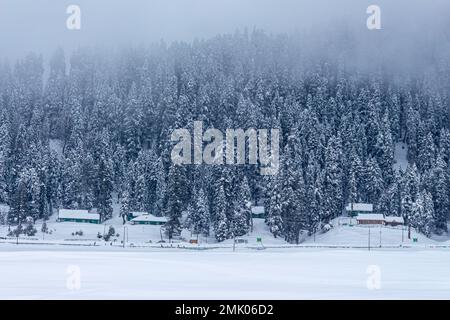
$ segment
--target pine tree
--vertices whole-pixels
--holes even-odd
[[[124,224],[131,210],[130,209],[130,195],[128,191],[129,190],[125,190],[122,195],[121,201],[120,214],[120,216],[123,218]]]
[[[434,220],[437,233],[438,232],[447,231],[447,220],[450,210],[450,199],[449,197],[450,181],[448,168],[445,162],[441,156],[438,156],[432,175],[432,180],[433,182],[431,187],[434,203]]]
[[[342,150],[340,137],[331,136],[326,149],[325,159],[324,204],[324,211],[325,209],[323,220],[327,222],[341,213],[343,206],[343,187],[342,182],[343,176],[341,163],[342,159]]]
[[[241,202],[235,199],[234,204],[234,213],[232,217],[233,221],[232,222],[232,227],[231,231],[234,236],[242,236],[248,233],[249,229],[248,220],[248,216],[245,211],[245,208],[243,208]]]
[[[352,170],[350,173],[349,184],[349,190],[348,203],[354,203],[358,202],[358,197],[357,182],[355,174],[356,173]]]
[[[426,236],[430,236],[433,229],[433,220],[434,210],[432,196],[425,189],[417,195],[416,200],[413,204],[412,207],[410,221],[410,225],[415,228],[420,232],[426,235]]]
[[[210,230],[210,218],[209,207],[206,196],[203,190],[204,189],[200,189],[197,200],[197,208],[198,212],[199,220],[197,223],[197,227],[198,233],[206,237],[209,236]]]
[[[160,157],[157,161],[156,174],[156,189],[155,187],[156,196],[154,208],[156,213],[159,213],[161,216],[164,211],[164,210],[166,204],[167,198],[166,188],[167,190],[166,182],[166,178],[165,169],[163,165],[162,160]]]
[[[32,217],[34,221],[42,217],[42,210],[43,206],[41,204],[41,200],[45,201],[45,198],[41,199],[41,183],[34,168],[33,168],[28,171],[27,184],[29,202],[28,205],[29,210],[28,214]]]
[[[440,137],[439,141],[440,151],[442,158],[446,163],[449,167],[450,163],[450,130],[443,128],[440,133]]]
[[[418,155],[418,160],[419,168],[423,171],[429,170],[432,168],[435,161],[435,151],[434,140],[432,134],[433,133],[428,133],[421,143],[419,148]]]
[[[391,131],[391,126],[387,112],[383,118],[380,129],[378,133],[376,145],[376,158],[380,168],[385,181],[389,183],[393,180],[393,176],[394,149],[392,136]]]
[[[386,188],[385,188],[377,202],[376,211],[383,213],[388,216],[400,216],[402,211],[401,204],[401,189],[399,184],[400,180],[399,175],[395,173],[393,182]],[[409,204],[409,200],[405,198],[405,210],[410,210]]]
[[[275,178],[271,188],[270,197],[270,203],[268,215],[267,220],[267,224],[269,227],[270,231],[274,236],[276,238],[282,236],[283,232],[282,208],[282,197],[278,179]]]
[[[9,160],[11,149],[10,124],[9,120],[4,112],[1,112],[0,117],[0,202],[3,203],[8,202],[8,195],[9,167]]]
[[[366,163],[365,170],[365,184],[366,198],[369,203],[377,203],[378,200],[384,189],[384,183],[382,173],[380,168],[376,160],[372,158],[369,158]]]
[[[228,220],[226,214],[226,201],[224,189],[222,185],[221,185],[217,194],[217,197],[214,202],[215,206],[214,229],[215,237],[218,242],[221,242],[229,238]]]
[[[61,182],[59,186],[59,196],[61,204],[63,208],[78,209],[81,207],[82,182],[80,178],[81,178],[82,174],[82,168],[80,160],[80,155],[75,151],[69,151],[67,155],[63,160],[61,174]]]
[[[208,236],[210,227],[209,225],[210,219],[209,208],[206,197],[202,188],[199,191],[194,193],[195,195],[194,200],[189,206],[187,210],[188,214],[187,218],[188,222],[187,225],[190,229],[193,234],[198,235]]]
[[[235,234],[240,236],[246,234],[249,230],[252,221],[251,206],[251,192],[249,187],[247,178],[244,176],[239,187],[239,190],[236,196],[234,203],[234,230]]]
[[[181,224],[180,220],[182,216],[182,212],[184,209],[183,197],[181,197],[185,194],[184,185],[184,172],[182,167],[178,165],[171,165],[168,176],[168,186],[167,195],[168,197],[166,213],[168,220],[165,227],[168,235],[171,240],[174,237],[179,235],[181,231]]]
[[[10,210],[7,218],[9,224],[16,225],[20,225],[26,221],[26,218],[30,210],[29,196],[28,187],[28,171],[22,171],[18,178],[13,197]]]
[[[128,96],[125,117],[124,121],[125,133],[125,139],[126,151],[128,159],[135,159],[137,156],[141,148],[140,121],[141,123],[142,115],[141,110],[139,105],[138,94],[137,89],[134,83],[131,88]]]
[[[96,204],[102,221],[112,218],[113,209],[112,206],[112,197],[114,176],[113,169],[113,164],[109,147],[110,140],[108,132],[104,130],[99,137],[97,153],[97,167]]]
[[[419,121],[419,114],[414,108],[412,98],[409,94],[406,109],[406,142],[408,145],[408,160],[412,163],[416,162],[418,149],[417,142],[417,129]]]
[[[309,236],[317,232],[320,223],[321,215],[322,189],[322,188],[317,166],[312,162],[308,166],[306,173],[306,189],[305,200],[306,222],[306,229],[308,230]],[[356,201],[356,191],[351,190],[350,195],[350,201]]]

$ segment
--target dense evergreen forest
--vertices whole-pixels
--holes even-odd
[[[267,214],[266,221],[273,235],[295,243],[302,232],[313,234],[340,214],[347,202],[370,202],[380,214],[404,216],[407,224],[428,235],[447,231],[447,220],[450,210],[450,67],[448,61],[438,60],[428,72],[394,73],[388,65],[375,63],[368,71],[347,64],[340,54],[305,54],[297,36],[276,36],[254,31],[221,36],[208,40],[189,43],[179,42],[111,51],[88,48],[77,49],[68,56],[60,49],[46,63],[41,55],[31,54],[17,61],[1,63],[0,71],[0,201],[12,207],[2,223],[22,224],[27,218],[46,219],[60,208],[97,209],[103,221],[112,217],[112,203],[119,200],[121,213],[132,211],[147,211],[168,217],[166,229],[173,236],[181,231],[181,212],[188,211],[187,225],[195,234],[212,235],[219,241],[248,232],[251,227],[249,201],[264,204]],[[173,144],[169,137],[175,128],[191,128],[196,120],[203,121],[204,128],[276,128],[280,129],[280,170],[276,176],[261,176],[256,165],[173,165],[170,155]],[[394,170],[394,147],[399,141],[407,145],[408,167],[404,170]]]

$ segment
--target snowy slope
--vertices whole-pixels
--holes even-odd
[[[103,224],[76,223],[70,222],[47,222],[47,225],[52,234],[43,234],[41,231],[42,222],[37,222],[35,226],[38,231],[35,237],[29,237],[21,236],[21,239],[34,239],[42,241],[49,241],[84,242],[88,243],[99,242],[97,236],[98,232],[102,235],[108,232],[109,226],[113,226],[118,237],[113,237],[112,242],[121,242],[124,234],[124,227],[122,223],[108,221]],[[144,243],[150,240],[154,241],[158,241],[161,239],[159,226],[141,225],[133,225],[127,224],[125,232],[128,235],[127,242]],[[0,237],[6,237],[8,232],[8,226],[0,226]],[[78,231],[83,231],[83,236],[74,235],[72,234]]]
[[[42,222],[36,222],[37,235],[33,237],[21,236],[20,241],[23,243],[27,242],[65,244],[102,245],[109,245],[120,246],[125,236],[126,246],[146,246],[150,245],[158,246],[159,241],[164,240],[167,245],[169,241],[159,226],[122,224],[122,218],[116,217],[100,225],[86,223],[56,222],[54,217],[46,223],[52,234],[42,234],[41,230]],[[370,247],[388,247],[404,245],[411,246],[450,245],[448,234],[430,239],[412,229],[411,234],[411,239],[408,239],[408,233],[406,228],[398,227],[363,226],[355,225],[355,218],[350,224],[350,218],[340,216],[332,221],[333,228],[325,233],[319,233],[313,236],[302,235],[300,246],[330,246],[368,247],[370,234]],[[247,241],[247,243],[240,243],[236,247],[285,247],[290,245],[282,238],[274,238],[263,219],[254,219],[253,232],[241,237],[236,237]],[[212,247],[231,247],[234,239],[229,239],[218,244],[212,236],[207,239],[199,236],[199,246]],[[98,232],[102,235],[108,232],[109,226],[113,226],[117,235],[107,243],[97,238]],[[15,242],[15,238],[7,238],[8,226],[0,226],[0,243]],[[184,229],[178,243],[189,246],[190,232]],[[78,231],[83,231],[83,236],[74,235]],[[257,242],[257,238],[261,238],[262,242]],[[413,238],[417,238],[418,242],[413,242]]]
[[[155,244],[162,240],[168,242],[167,238],[161,231],[161,226],[145,225],[132,225],[127,223],[124,227],[122,223],[122,218],[117,217],[107,221],[103,224],[96,224],[65,222],[60,223],[53,220],[47,222],[47,226],[51,230],[51,234],[44,234],[40,231],[42,226],[42,222],[37,222],[35,226],[38,231],[35,237],[29,237],[21,236],[20,240],[30,239],[41,242],[47,242],[51,241],[55,242],[68,243],[102,244],[105,242],[97,238],[98,232],[102,235],[108,232],[110,226],[113,226],[118,236],[112,238],[112,243],[118,245],[123,242],[124,233],[127,245]],[[255,219],[253,233],[238,238],[247,240],[249,245],[257,245],[257,237],[262,238],[263,244],[287,244],[282,238],[275,239],[270,232],[262,219]],[[213,237],[206,239],[203,237],[199,237],[199,241],[200,245],[217,244]],[[183,230],[182,235],[181,242],[187,243],[191,237],[189,230]],[[8,230],[8,226],[0,226],[0,238],[7,238]],[[218,245],[222,246],[231,246],[234,240],[230,239]],[[83,236],[74,235],[78,231],[83,231]],[[13,238],[8,238],[10,242],[16,240]]]
[[[61,140],[57,139],[50,139],[49,142],[49,146],[52,151],[56,152],[57,156],[61,159],[63,155],[63,143]]]
[[[236,238],[247,240],[248,245],[256,245],[256,246],[260,245],[264,246],[265,245],[287,245],[286,241],[282,238],[274,238],[270,232],[268,226],[265,224],[264,219],[253,219],[253,231],[247,235]],[[222,243],[232,245],[233,241],[231,238],[227,240]],[[257,238],[261,238],[261,243],[257,242]]]
[[[404,143],[396,143],[395,145],[394,158],[394,169],[398,171],[399,170],[405,171],[407,167],[408,163],[407,156],[408,148],[406,144]]]
[[[37,221],[35,226],[38,232],[34,237],[21,236],[20,241],[25,241],[66,244],[101,245],[111,245],[120,246],[124,238],[127,246],[156,245],[163,239],[166,243],[170,242],[161,230],[160,226],[123,224],[123,220],[119,215],[120,205],[115,201],[113,205],[113,218],[99,225],[86,223],[56,222],[57,214],[52,215],[47,225],[52,234],[42,234],[41,229],[43,221]],[[300,237],[302,246],[320,245],[327,246],[342,246],[367,247],[369,240],[369,230],[368,226],[348,225],[356,223],[355,219],[351,220],[346,217],[339,217],[332,221],[333,229],[326,233],[309,237],[304,234]],[[422,235],[412,231],[411,239],[407,239],[407,231],[401,228],[381,227],[381,245],[386,246],[412,245],[417,246],[438,244],[443,245],[450,245],[450,237],[446,235],[429,239]],[[248,241],[243,244],[238,244],[238,248],[249,246],[256,247],[284,247],[290,245],[282,238],[274,238],[263,219],[253,219],[253,231],[246,235],[238,238]],[[217,243],[212,234],[209,238],[199,237],[199,245],[213,247],[231,247],[234,239],[229,239],[221,243]],[[373,225],[370,229],[370,239],[371,247],[380,246],[380,227]],[[119,236],[115,236],[107,243],[98,239],[97,235],[107,233],[111,225]],[[0,244],[6,242],[15,242],[14,238],[7,237],[8,231],[8,226],[0,225]],[[184,229],[179,242],[187,246],[192,235],[188,230]],[[412,238],[418,238],[418,243],[412,243]],[[74,234],[80,231],[84,232],[82,236]],[[263,242],[256,242],[259,237]]]
[[[314,241],[314,237],[309,237],[304,243],[310,244],[315,243],[325,245],[345,245],[359,247],[367,247],[369,244],[369,234],[370,236],[370,247],[388,246],[409,245],[436,244],[436,242],[413,230],[411,232],[411,239],[408,239],[408,232],[406,228],[398,227],[373,226],[343,225],[348,219],[338,218],[333,221],[333,229],[326,233],[322,234],[317,234]],[[414,243],[412,238],[417,238],[418,242]],[[353,223],[355,223],[356,219],[353,219]]]

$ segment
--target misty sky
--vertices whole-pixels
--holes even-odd
[[[397,0],[393,1],[359,0],[69,0],[0,0],[0,56],[14,60],[31,51],[41,53],[48,57],[58,46],[68,51],[81,46],[104,45],[132,45],[145,44],[163,39],[168,42],[179,40],[189,41],[196,38],[204,39],[220,33],[232,33],[237,30],[259,28],[271,33],[292,33],[298,31],[312,31],[344,24],[350,29],[360,32],[365,37],[372,37],[375,32],[394,35],[395,42],[409,41],[413,42],[418,38],[434,37],[439,31],[447,34],[450,27],[450,0]],[[379,4],[382,10],[382,30],[378,31],[368,31],[366,27],[366,8],[371,4]],[[66,27],[66,7],[72,3],[81,6],[81,30],[69,31]]]

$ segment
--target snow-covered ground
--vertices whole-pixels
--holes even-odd
[[[0,250],[0,298],[13,299],[19,298],[32,299],[186,299],[338,299],[394,299],[398,298],[419,299],[448,299],[450,295],[450,255],[448,249],[436,249],[403,251],[393,250],[369,250],[274,249],[260,250],[238,249],[235,253],[227,249],[200,251],[189,251],[178,249],[125,249],[104,247],[87,249],[54,247],[50,249],[38,246],[29,247],[19,246],[19,250],[13,245],[1,245]]]
[[[58,139],[50,139],[49,144],[50,149],[55,152],[59,156],[57,157],[61,158],[63,154],[64,142]]]
[[[108,220],[101,224],[62,222],[56,222],[57,214],[52,215],[46,223],[49,230],[48,234],[41,232],[43,221],[38,221],[34,224],[37,231],[36,236],[28,237],[21,235],[19,239],[19,244],[46,244],[72,246],[103,246],[122,247],[125,235],[125,247],[170,247],[168,237],[161,231],[161,226],[124,224],[119,212],[120,205],[115,201],[113,205],[113,218]],[[374,226],[370,227],[355,225],[357,220],[346,217],[339,217],[330,222],[333,227],[330,231],[323,233],[317,233],[315,237],[304,234],[300,236],[300,246],[307,247],[335,247],[342,248],[346,247],[359,248],[369,247],[369,233],[370,235],[370,246],[389,248],[402,246],[420,248],[437,247],[450,247],[450,239],[449,234],[435,235],[430,239],[412,230],[410,240],[406,228],[398,227],[394,228]],[[298,247],[287,243],[283,238],[274,238],[263,219],[253,219],[253,230],[248,234],[237,239],[247,243],[239,243],[237,247],[269,248]],[[216,242],[213,235],[207,238],[203,237],[198,237],[199,245],[192,245],[188,243],[191,238],[197,238],[184,228],[180,238],[172,246],[191,248],[231,248],[233,244],[233,238],[220,243]],[[8,225],[0,225],[0,245],[15,243],[16,239],[8,236],[9,230]],[[114,227],[116,235],[112,237],[110,241],[106,242],[97,237],[108,232],[110,226]],[[412,242],[415,237],[418,242]],[[256,241],[261,238],[261,242]]]
[[[35,226],[38,231],[34,237],[27,237],[23,235],[19,238],[19,244],[31,243],[36,244],[80,245],[89,246],[121,246],[125,235],[125,247],[154,247],[169,246],[169,241],[160,226],[146,225],[140,225],[122,224],[122,218],[116,217],[101,224],[62,222],[56,222],[54,217],[46,223],[51,233],[41,233],[42,222],[37,222]],[[365,248],[369,246],[369,234],[371,247],[382,247],[387,248],[403,246],[421,248],[439,246],[446,246],[450,248],[450,240],[447,234],[430,239],[412,230],[410,239],[408,239],[408,232],[406,228],[398,227],[363,226],[355,225],[356,221],[346,217],[339,217],[332,221],[333,228],[325,233],[318,233],[315,237],[301,236],[301,242],[298,246],[339,247]],[[274,238],[263,219],[253,219],[253,231],[247,235],[237,238],[246,241],[246,243],[238,243],[239,247],[271,248],[284,247],[297,247],[288,243],[282,238]],[[173,245],[194,248],[202,247],[209,248],[233,247],[233,239],[229,239],[221,243],[217,243],[213,237],[205,238],[199,236],[199,245],[192,245],[188,243],[192,236],[188,230],[183,230],[181,238]],[[16,239],[8,236],[8,226],[2,225],[0,229],[0,245],[6,243],[16,243]],[[98,238],[98,234],[102,235],[108,232],[110,226],[114,227],[116,234],[110,241],[106,242]],[[76,235],[78,231],[82,231],[82,236]],[[261,242],[256,241],[259,237]],[[416,238],[417,242],[412,241]],[[160,244],[161,239],[164,243]]]
[[[182,237],[171,244],[159,226],[145,225],[123,225],[120,218],[115,218],[103,224],[76,223],[48,221],[47,224],[52,233],[40,233],[41,222],[36,223],[37,234],[31,238],[23,235],[19,238],[19,245],[32,244],[38,245],[42,244],[68,246],[122,247],[125,233],[125,247],[184,247],[189,249],[202,248],[214,249],[219,248],[232,248],[233,238],[217,244],[213,237],[206,238],[200,237],[198,245],[189,243],[192,234],[187,230],[183,230]],[[411,248],[450,247],[450,240],[447,234],[430,239],[412,230],[410,239],[408,239],[408,232],[406,228],[398,227],[360,226],[352,224],[350,218],[341,217],[332,221],[333,228],[325,233],[318,233],[315,237],[303,235],[299,247],[358,248],[368,248],[370,238],[370,247],[375,248],[379,247],[388,248],[400,247]],[[236,239],[247,241],[236,244],[238,248],[248,247],[260,249],[267,248],[276,248],[297,247],[297,245],[289,244],[282,238],[274,238],[263,219],[254,219],[253,232]],[[0,226],[0,245],[16,243],[16,238],[8,237],[8,226]],[[109,226],[113,226],[117,235],[107,242],[97,238],[98,234],[102,235],[108,232]],[[76,235],[78,231],[82,231],[82,236]],[[258,243],[257,238],[263,240]],[[416,238],[416,243],[412,240]]]
[[[375,247],[414,246],[418,247],[439,246],[450,246],[448,235],[442,236],[433,240],[428,238],[412,229],[410,239],[408,239],[408,231],[407,227],[397,226],[398,227],[378,226],[374,225],[368,226],[356,225],[356,218],[340,217],[332,221],[333,228],[329,232],[321,234],[317,234],[314,241],[314,237],[308,237],[303,244],[334,245],[339,246],[368,247],[370,237],[370,246]],[[414,243],[414,238],[418,240]]]
[[[400,170],[405,171],[408,165],[407,155],[408,149],[407,145],[404,143],[397,143],[395,144],[394,157],[394,169],[396,170]]]
[[[97,234],[103,235],[108,232],[110,225],[115,229],[116,235],[107,244],[112,244],[116,246],[121,246],[125,233],[126,242],[126,246],[156,245],[162,240],[168,243],[168,238],[161,230],[161,226],[147,225],[133,225],[128,223],[123,225],[123,219],[117,216],[101,224],[80,223],[66,222],[56,222],[56,214],[46,223],[51,233],[42,233],[41,230],[43,221],[36,222],[35,227],[38,232],[35,236],[31,237],[21,235],[19,242],[53,243],[95,245],[105,245],[104,241],[98,239]],[[257,238],[262,238],[263,244],[274,245],[282,245],[287,243],[281,238],[275,239],[270,232],[263,219],[254,219],[253,232],[245,236],[239,238],[247,240],[248,244],[257,245]],[[200,245],[231,246],[234,240],[230,239],[220,244],[216,243],[212,236],[207,239],[203,237],[198,238]],[[5,225],[0,225],[0,243],[5,242],[15,242],[17,239],[8,236],[9,227]],[[184,229],[182,233],[182,238],[179,242],[187,245],[191,238],[191,234],[188,230]],[[80,231],[82,231],[82,236],[77,235]]]
[[[369,228],[355,225],[346,217],[337,218],[332,223],[333,227],[329,232],[310,237],[303,236],[301,245],[289,245],[282,239],[273,237],[262,219],[254,219],[253,232],[241,238],[248,242],[237,244],[234,252],[231,239],[219,244],[210,239],[200,239],[200,246],[188,244],[190,234],[186,229],[183,233],[183,239],[171,247],[167,242],[162,245],[157,242],[161,239],[160,226],[127,225],[125,230],[120,217],[116,216],[104,224],[70,223],[59,223],[53,220],[47,222],[52,234],[38,233],[34,238],[21,237],[17,246],[12,238],[4,239],[8,231],[8,226],[0,226],[0,280],[0,298],[75,299],[302,299],[354,298],[359,299],[430,298],[450,299],[450,242],[447,235],[433,240],[413,232],[410,240],[403,228],[370,227],[371,251],[368,250]],[[106,232],[111,224],[119,235],[115,241],[106,242],[98,239],[97,234]],[[124,229],[128,235],[125,248],[121,245]],[[82,229],[83,236],[71,235]],[[262,244],[256,241],[257,237],[262,239]],[[40,222],[35,226],[40,231]]]

